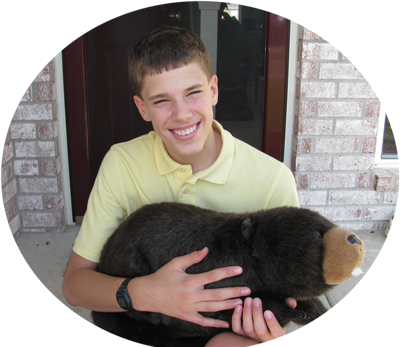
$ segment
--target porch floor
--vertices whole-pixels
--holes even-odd
[[[72,246],[79,229],[80,225],[66,227],[63,233],[24,233],[14,242],[7,242],[7,327],[93,327],[89,310],[78,307],[72,307],[67,303],[62,294],[61,287],[63,276],[72,252]],[[356,233],[365,241],[367,251],[363,267],[364,274],[349,280],[345,283],[337,286],[323,298],[326,305],[330,310],[353,311],[394,311],[394,239],[385,237],[382,231],[371,232],[366,231]],[[303,346],[303,328],[293,325],[287,328],[286,346]]]

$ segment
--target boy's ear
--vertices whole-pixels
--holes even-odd
[[[148,114],[143,101],[138,95],[135,95],[133,98],[135,103],[137,107],[139,112],[144,120],[148,122],[151,121],[151,120]]]
[[[212,106],[214,106],[217,104],[218,100],[218,77],[215,75],[213,75],[210,80],[210,85],[212,97]]]

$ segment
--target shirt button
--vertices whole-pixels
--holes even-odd
[[[186,188],[183,193],[186,194],[188,194],[188,190]]]
[[[181,171],[184,172],[187,170],[185,168],[181,168]]]

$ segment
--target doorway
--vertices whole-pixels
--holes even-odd
[[[129,13],[102,24],[71,43],[63,52],[66,105],[66,115],[72,203],[74,221],[79,223],[85,212],[88,198],[103,157],[113,144],[130,140],[152,130],[151,124],[142,120],[133,101],[133,91],[128,79],[127,66],[128,57],[133,45],[147,32],[163,24],[175,25],[191,30],[200,35],[200,18],[202,14],[197,2],[182,2],[155,6]],[[286,108],[287,65],[289,30],[289,22],[285,19],[258,9],[240,5],[233,6],[222,4],[218,13],[218,32],[217,67],[220,95],[214,118],[236,137],[279,160],[283,160],[284,135]]]

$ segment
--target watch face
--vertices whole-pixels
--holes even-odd
[[[126,303],[124,299],[122,297],[118,297],[118,298],[117,300],[119,304],[122,308],[126,307]]]

